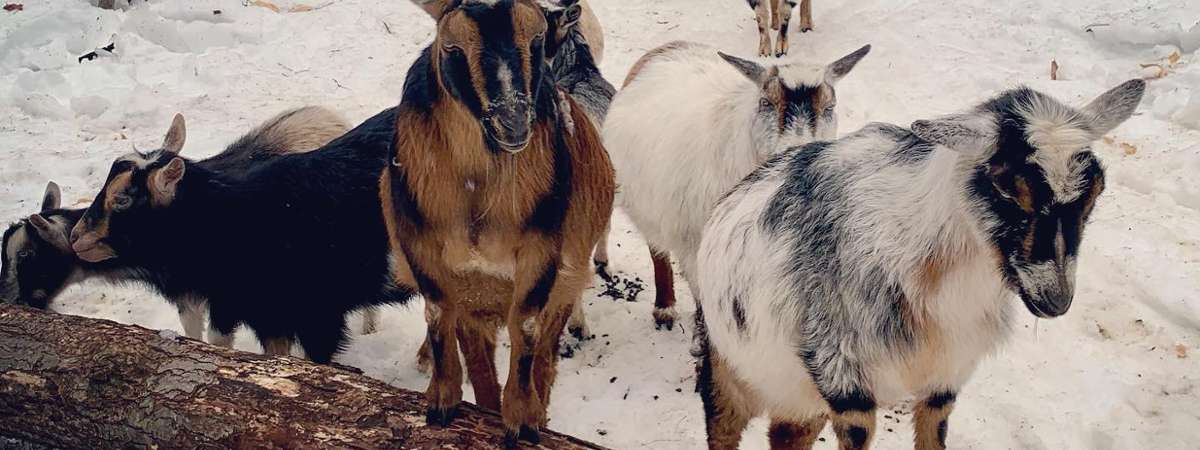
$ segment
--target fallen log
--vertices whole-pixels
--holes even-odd
[[[50,313],[24,307],[0,304],[0,448],[60,448],[83,449],[114,448],[397,448],[420,449],[443,448],[476,449],[503,448],[503,427],[499,416],[464,402],[458,418],[447,428],[426,427],[423,395],[336,367],[317,365],[294,357],[272,357],[211,346],[176,335],[108,321]],[[543,431],[539,448],[596,449],[600,446],[555,432]]]

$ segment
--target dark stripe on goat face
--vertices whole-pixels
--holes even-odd
[[[526,231],[534,231],[552,236],[557,234],[562,228],[570,202],[573,179],[573,169],[571,157],[565,134],[560,127],[554,126],[554,138],[553,179],[549,190],[544,193],[538,200],[530,216],[527,220],[525,226]]]
[[[558,272],[558,263],[555,261],[551,261],[539,276],[534,285],[527,294],[522,306],[525,310],[534,312],[539,311],[548,303],[551,291],[555,283]]]
[[[829,104],[821,99],[822,95],[820,86],[816,87],[802,85],[795,87],[784,87],[782,91],[783,100],[779,106],[780,122],[778,132],[783,133],[791,129],[810,137],[815,136],[818,120],[824,112],[823,104]]]

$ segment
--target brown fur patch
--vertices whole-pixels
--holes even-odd
[[[132,171],[127,171],[116,175],[106,184],[105,191],[105,197],[104,206],[106,214],[114,209],[116,196],[123,194],[130,186],[132,182]]]
[[[675,51],[690,48],[695,44],[684,41],[672,41],[650,50],[638,59],[631,68],[624,81],[622,87],[628,86],[650,62],[657,58]]]
[[[810,450],[828,419],[824,416],[820,416],[803,422],[786,421],[773,418],[768,433],[771,450]]]
[[[839,414],[832,414],[833,428],[838,439],[840,450],[862,450],[868,448],[873,437],[876,424],[876,413],[874,409],[868,411],[849,411]]]
[[[945,450],[944,436],[945,430],[941,428],[943,422],[947,420],[954,406],[953,402],[938,408],[930,407],[927,402],[923,402],[915,407],[913,419],[915,450]]]
[[[457,330],[474,330],[470,336],[463,335],[468,369],[485,383],[476,394],[491,403],[493,386],[487,379],[495,348],[480,330],[505,322],[512,344],[510,367],[500,411],[511,431],[518,426],[538,426],[545,423],[546,405],[555,376],[558,339],[572,308],[590,279],[589,256],[609,220],[615,188],[611,164],[594,127],[572,98],[566,98],[575,131],[564,135],[572,168],[561,229],[544,231],[526,229],[537,203],[553,189],[555,178],[555,124],[545,121],[533,123],[529,146],[519,153],[496,155],[486,148],[478,120],[459,102],[442,94],[429,115],[401,106],[396,125],[395,164],[388,167],[380,180],[381,199],[393,254],[402,255],[393,269],[398,278],[417,283],[424,277],[445,292],[430,324],[433,376],[426,394],[432,409],[452,408],[461,398],[456,339],[447,321],[455,322]],[[415,215],[401,210],[396,203],[397,195],[412,196]],[[548,267],[557,267],[549,287],[542,281]],[[530,296],[545,296],[536,307],[531,307]]]
[[[708,444],[710,449],[724,449],[737,448],[747,424],[761,409],[760,401],[753,396],[753,392],[732,370],[715,349],[709,349],[708,361],[711,366],[711,390],[713,415],[706,418]]]
[[[1089,217],[1095,206],[1096,201],[1105,188],[1105,181],[1102,177],[1097,179],[1087,193],[1085,198],[1083,211],[1081,215],[1081,221],[1085,221]]]
[[[1032,213],[1034,211],[1033,204],[1033,193],[1026,179],[1021,176],[1015,176],[1014,181],[1016,200],[1021,209],[1028,213]]]

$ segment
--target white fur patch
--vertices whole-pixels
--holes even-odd
[[[1057,201],[1068,202],[1077,199],[1082,193],[1083,187],[1082,166],[1074,163],[1074,157],[1080,153],[1087,151],[1093,139],[1091,131],[1083,127],[1082,119],[1077,112],[1050,99],[1036,95],[1030,103],[1019,105],[1018,111],[1027,122],[1025,139],[1035,148],[1035,152],[1029,157],[1029,161],[1041,167]]]

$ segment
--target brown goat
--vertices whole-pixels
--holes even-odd
[[[759,56],[785,56],[789,49],[788,32],[792,11],[797,4],[797,0],[747,0],[750,7],[755,11],[760,37]],[[800,8],[800,32],[807,32],[813,29],[811,9],[811,0],[799,0]],[[779,34],[773,54],[772,45],[769,29],[777,30]]]
[[[615,187],[612,165],[586,113],[554,86],[544,60],[545,17],[535,0],[444,0],[424,3],[438,22],[436,38],[409,70],[397,118],[394,160],[380,178],[381,199],[393,254],[393,274],[400,283],[417,288],[425,297],[429,344],[433,358],[432,377],[427,393],[429,423],[448,424],[462,396],[462,374],[457,351],[461,344],[478,404],[501,412],[506,426],[506,443],[515,444],[518,437],[534,442],[545,423],[560,337],[568,316],[590,280],[589,256],[610,218]],[[493,357],[499,325],[506,325],[512,345],[509,371],[502,398]]]

